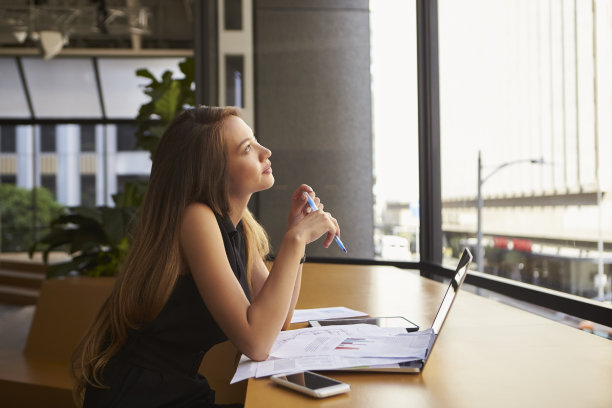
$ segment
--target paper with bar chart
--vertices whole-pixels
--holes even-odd
[[[418,332],[408,333],[402,328],[383,328],[367,324],[329,326],[318,328],[309,328],[280,332],[267,360],[260,362],[254,362],[243,355],[231,383],[251,377],[258,377],[308,370],[327,370],[363,366],[388,365],[408,361],[424,359],[433,332],[429,330]]]

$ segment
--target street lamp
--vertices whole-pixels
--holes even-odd
[[[483,184],[494,174],[503,168],[516,164],[524,163],[537,164],[545,164],[545,163],[543,158],[537,159],[522,159],[503,163],[494,168],[489,174],[483,177],[482,170],[481,151],[478,151],[478,170],[477,205],[477,237],[476,260],[478,271],[483,273],[483,259],[482,236],[482,211],[483,203],[481,191]]]

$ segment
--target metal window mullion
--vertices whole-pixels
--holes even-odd
[[[218,61],[217,6],[217,0],[201,0],[194,3],[195,21],[194,31],[195,35],[194,44],[194,63],[195,101],[196,105],[218,105],[218,75],[217,71]]]
[[[437,0],[417,0],[417,44],[418,80],[419,152],[420,237],[420,258],[422,264],[429,264],[440,265],[442,261],[441,197],[440,138],[439,91],[438,36],[438,25]],[[422,268],[422,274],[427,275],[426,268]]]
[[[32,101],[24,71],[23,64],[20,57],[15,57],[18,69],[19,74],[27,104],[32,120],[35,120],[36,118],[33,107]]]

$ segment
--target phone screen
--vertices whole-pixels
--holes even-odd
[[[307,388],[315,390],[335,385],[342,384],[341,382],[324,376],[321,376],[307,371],[305,372],[289,375],[284,376],[289,382],[306,387]]]

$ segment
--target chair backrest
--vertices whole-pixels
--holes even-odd
[[[109,294],[115,279],[109,278],[76,277],[64,279],[50,279],[43,282],[24,351],[25,357],[32,357],[69,364],[75,348]]]

